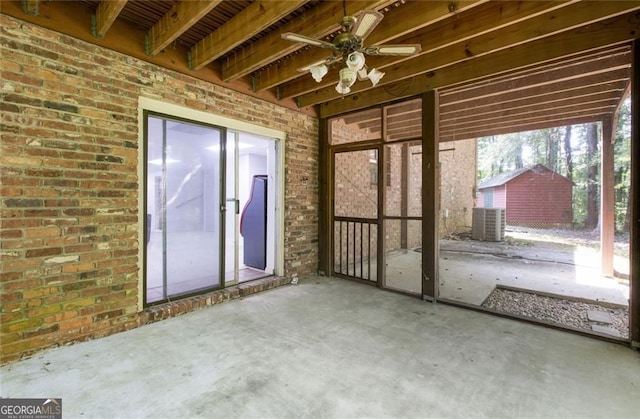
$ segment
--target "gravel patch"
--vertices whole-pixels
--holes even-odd
[[[498,311],[546,321],[563,326],[567,326],[592,331],[592,325],[609,326],[617,330],[623,339],[628,339],[628,309],[606,307],[598,304],[588,303],[568,300],[524,292],[496,288],[492,293],[483,303],[483,307]],[[611,316],[612,324],[606,324],[590,321],[586,315],[589,310],[606,312]]]

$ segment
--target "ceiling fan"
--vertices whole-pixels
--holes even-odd
[[[289,32],[281,35],[283,39],[329,49],[334,51],[332,55],[321,61],[300,69],[300,71],[309,71],[318,83],[328,72],[328,66],[337,62],[344,63],[345,67],[340,70],[340,79],[335,89],[341,94],[348,94],[356,79],[369,79],[374,87],[385,74],[373,67],[370,71],[365,64],[365,55],[409,56],[421,52],[421,44],[376,45],[364,47],[364,40],[382,20],[383,14],[374,10],[366,10],[358,17],[345,15],[340,23],[345,30],[334,37],[333,43]]]

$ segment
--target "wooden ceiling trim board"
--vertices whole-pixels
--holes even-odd
[[[593,115],[587,115],[574,118],[556,119],[546,121],[531,123],[526,125],[522,124],[516,126],[497,128],[490,130],[479,130],[474,132],[460,133],[448,133],[446,134],[440,133],[439,140],[443,143],[447,142],[474,139],[494,135],[500,135],[531,131],[553,127],[584,124],[601,121],[606,115],[598,114]]]
[[[545,66],[511,74],[493,79],[471,84],[462,88],[447,89],[443,90],[444,101],[440,106],[445,108],[453,105],[457,105],[469,101],[476,101],[483,98],[489,98],[502,95],[515,89],[519,86],[527,86],[548,83],[554,83],[559,79],[567,80],[570,75],[586,78],[588,74],[592,83],[599,79],[601,83],[611,78],[623,77],[630,78],[630,50],[626,49],[621,53],[611,53],[601,52],[595,57],[590,54],[573,57],[562,63],[555,63],[551,66]],[[609,76],[609,72],[616,75]]]
[[[562,14],[554,12],[543,14],[515,25],[511,25],[469,40],[450,45],[442,49],[413,58],[407,60],[398,65],[392,65],[389,73],[380,81],[379,87],[414,76],[415,74],[438,70],[453,63],[474,60],[486,55],[508,48],[513,48],[519,45],[548,39],[562,33],[571,33],[576,29],[590,30],[598,16],[602,17],[607,16],[607,22],[612,14],[618,16],[621,11],[631,12],[640,9],[640,1],[632,2],[615,2],[599,3],[602,7],[585,6],[581,3],[573,4],[562,9]],[[303,106],[325,102],[336,97],[337,93],[331,86],[314,91],[312,96],[303,94],[288,85],[280,86],[280,94],[283,98],[300,96],[297,100]],[[353,94],[373,89],[370,83],[356,83],[352,89]],[[307,100],[313,97],[312,104]],[[567,31],[566,27],[573,28]]]
[[[295,43],[281,38],[281,33],[292,32],[320,39],[340,29],[339,21],[343,13],[343,6],[341,2],[331,1],[321,3],[301,16],[289,22],[230,57],[222,64],[222,77],[224,81],[236,79],[257,70],[262,67],[302,48],[303,44]],[[351,15],[359,14],[362,10],[383,8],[395,1],[365,0],[361,1],[350,1],[346,3],[347,13]]]
[[[204,1],[182,1],[177,3],[149,30],[147,35],[148,43],[147,53],[152,56],[156,55],[191,27],[196,22],[200,20],[219,4],[222,0]]]
[[[229,21],[197,44],[190,51],[190,67],[195,70],[199,69],[228,52],[249,38],[260,32],[306,3],[309,0],[282,1],[257,0],[235,16]]]
[[[458,118],[475,117],[511,108],[516,109],[529,107],[534,102],[537,104],[541,103],[548,104],[556,103],[563,100],[589,100],[589,98],[606,96],[609,97],[618,97],[622,94],[624,90],[608,84],[594,85],[568,90],[554,90],[552,86],[546,86],[543,88],[534,89],[525,97],[524,93],[520,99],[496,102],[489,101],[471,102],[464,108],[440,113],[440,124],[454,123]],[[562,88],[562,83],[556,87]]]
[[[524,21],[575,3],[576,2],[497,2],[486,3],[450,17],[413,34],[408,38],[403,38],[398,42],[422,44],[422,50],[421,55],[429,55],[430,57],[440,49],[460,44],[473,38],[510,25],[514,25]],[[286,98],[298,96],[326,87],[330,95],[337,95],[331,88],[338,82],[338,75],[337,71],[319,83],[308,76],[280,86],[280,97]],[[395,69],[408,60],[415,59],[419,56],[405,57],[393,57],[376,56],[367,58],[368,66],[383,70],[391,66]],[[458,59],[463,60],[469,58],[465,53]],[[418,17],[420,12],[414,12]],[[466,52],[464,47],[459,48]],[[434,69],[434,65],[429,68]]]
[[[449,66],[440,71],[424,73],[411,78],[328,102],[320,105],[320,115],[326,117],[414,95],[431,90],[468,82],[495,74],[495,75],[542,63],[562,57],[576,54],[607,46],[615,47],[620,44],[629,42],[639,35],[637,29],[640,19],[634,12],[538,40],[506,49],[468,61]],[[298,99],[299,106],[307,106],[311,103],[319,103],[312,93]]]
[[[453,6],[455,12],[451,12],[451,2],[446,1],[440,2],[409,2],[388,11],[382,21],[374,31],[367,39],[366,46],[376,42],[388,41],[396,39],[389,36],[385,38],[376,37],[377,31],[387,35],[393,29],[401,33],[411,32],[415,27],[423,27],[443,20],[452,16],[457,18],[459,13],[485,3],[485,0],[477,1],[462,2],[457,6]],[[331,55],[326,49],[316,48],[309,48],[291,57],[285,61],[273,65],[256,74],[256,90],[263,90],[302,77],[310,87],[306,91],[316,90],[319,86],[327,86],[337,81],[337,72],[331,79],[319,84],[314,81],[307,72],[302,73],[297,70],[313,63],[321,61]],[[394,16],[400,14],[412,17],[408,19],[404,18],[399,19]],[[407,58],[394,57],[394,61],[400,61]],[[292,94],[285,97],[292,97]]]

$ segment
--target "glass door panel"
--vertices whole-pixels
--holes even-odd
[[[150,303],[166,299],[164,280],[164,235],[163,231],[164,223],[164,212],[163,207],[164,203],[163,146],[163,140],[164,120],[150,117],[147,121],[147,149],[146,206],[146,262],[145,266],[146,274],[146,301]]]
[[[220,151],[223,130],[215,128],[150,116],[147,120],[147,228],[146,271],[147,303],[165,300],[173,296],[183,295],[220,286],[221,204],[221,160]]]
[[[239,201],[237,176],[238,162],[238,133],[227,131],[226,154],[226,166],[225,233],[225,286],[231,285],[237,283],[238,279],[238,266],[239,262],[238,253],[238,229]]]
[[[168,295],[184,294],[205,288],[220,286],[219,270],[220,236],[220,131],[212,128],[195,126],[177,122],[168,123],[166,147],[166,229],[167,291]]]

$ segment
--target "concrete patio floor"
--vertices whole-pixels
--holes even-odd
[[[440,250],[440,297],[480,306],[496,287],[500,285],[514,287],[549,294],[587,300],[604,302],[619,307],[628,307],[629,288],[610,277],[603,276],[601,272],[599,252],[595,249],[582,248],[574,250],[551,248],[514,246],[499,242],[459,241],[442,240]]]
[[[620,345],[454,307],[433,303],[334,278],[310,277],[292,285],[226,303],[97,340],[46,351],[31,358],[1,367],[0,397],[62,397],[63,418],[198,418],[361,418],[489,417],[494,418],[582,418],[586,417],[633,418],[640,412],[640,354]]]

